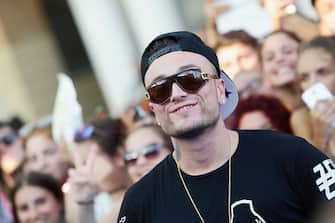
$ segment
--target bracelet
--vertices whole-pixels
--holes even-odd
[[[77,201],[77,204],[80,205],[85,205],[85,206],[94,204],[94,200],[90,200],[86,201]]]

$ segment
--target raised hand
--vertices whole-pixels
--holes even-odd
[[[325,152],[326,152],[327,149],[332,136],[333,136],[335,120],[335,100],[321,100],[323,101],[318,101],[316,105],[311,111],[312,122],[313,130],[313,139],[315,142],[316,146],[317,146]]]
[[[90,144],[88,149],[88,153],[84,155],[78,152],[78,149],[85,149],[83,148],[74,148],[74,156],[75,168],[69,169],[69,180],[71,187],[71,191],[75,200],[79,204],[92,204],[95,196],[97,192],[97,188],[96,183],[94,180],[94,172],[93,174],[95,160],[97,155],[98,147],[94,144]]]
[[[228,4],[224,2],[219,2],[211,0],[206,0],[204,6],[204,8],[205,14],[207,18],[216,18],[217,16],[226,12],[229,11],[230,7],[229,4]]]

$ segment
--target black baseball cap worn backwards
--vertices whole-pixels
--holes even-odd
[[[201,55],[207,58],[214,66],[219,76],[224,80],[225,84],[227,98],[225,103],[221,108],[221,114],[224,119],[228,117],[234,110],[238,102],[238,94],[237,89],[232,80],[228,77],[226,73],[220,70],[219,63],[215,51],[211,48],[206,45],[198,36],[193,33],[185,31],[179,31],[177,32],[172,32],[163,34],[158,36],[151,41],[145,49],[142,55],[141,60],[141,73],[143,84],[145,75],[150,65],[158,58],[164,55],[172,52],[181,51],[186,51],[196,53]],[[156,50],[152,52],[151,47],[156,41],[167,38],[174,40],[173,42]]]

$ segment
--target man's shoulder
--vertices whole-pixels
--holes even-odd
[[[171,155],[170,155],[162,161],[152,170],[148,174],[143,177],[137,182],[132,185],[127,191],[124,197],[121,207],[119,215],[118,222],[148,222],[146,217],[151,215],[147,212],[152,209],[150,208],[155,206],[155,202],[157,199],[157,193],[158,195],[160,190],[159,186],[163,185],[162,179],[169,175],[168,171],[169,171],[171,164]]]
[[[302,143],[306,141],[303,138],[286,133],[278,131],[272,130],[238,130],[239,135],[242,140],[254,141],[257,142],[257,141],[265,143],[276,143],[279,141],[283,143]]]
[[[270,130],[238,130],[240,137],[240,143],[241,147],[248,147],[246,150],[250,149],[250,147],[253,147],[253,151],[258,151],[269,156],[290,160],[300,159],[303,157],[310,160],[314,160],[318,161],[323,160],[327,158],[322,152],[309,143],[303,138],[286,133]]]
[[[247,148],[254,147],[253,151],[258,150],[263,153],[270,153],[274,155],[278,155],[286,157],[287,156],[292,157],[298,153],[302,150],[312,150],[316,149],[303,138],[286,133],[277,131],[269,130],[238,130],[240,139],[240,146],[243,147],[249,147]]]

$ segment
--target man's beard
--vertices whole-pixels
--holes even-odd
[[[176,131],[170,134],[169,135],[177,139],[184,139],[184,140],[197,138],[199,136],[205,132],[209,129],[216,125],[217,122],[220,117],[220,115],[217,115],[217,116],[211,119],[210,119],[203,123],[198,124],[197,126],[193,126],[187,129],[176,130]]]

